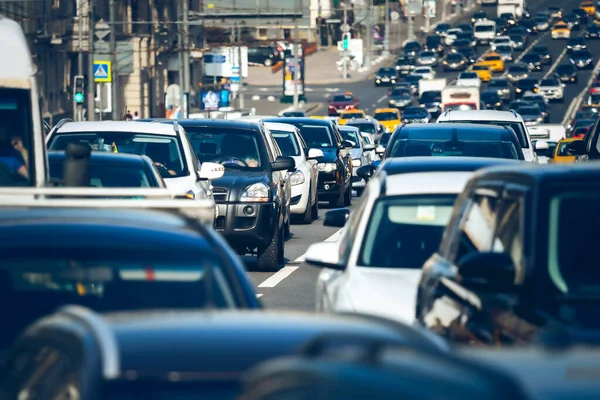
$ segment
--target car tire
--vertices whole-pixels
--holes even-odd
[[[311,224],[313,220],[314,220],[312,215],[313,207],[310,203],[310,202],[312,198],[312,193],[309,191],[308,199],[306,209],[302,216],[301,221],[302,224]]]
[[[283,242],[282,227],[277,227],[272,240],[269,245],[262,249],[259,247],[257,259],[257,268],[259,271],[272,272],[277,272],[282,264],[283,256],[282,252]]]
[[[347,189],[344,193],[343,202],[343,206],[347,207],[351,205],[352,193],[352,188],[349,184]]]
[[[319,202],[318,193],[315,197],[315,202],[312,207],[312,213],[311,213],[313,220],[317,220],[319,217]]]
[[[289,216],[287,221],[284,225],[283,234],[283,238],[284,240],[288,240],[291,236],[291,216]]]
[[[269,58],[264,61],[264,66],[266,67],[270,67],[274,64],[273,63],[272,59]]]

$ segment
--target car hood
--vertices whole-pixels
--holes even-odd
[[[373,314],[410,324],[415,320],[415,304],[418,284],[421,277],[421,269],[370,268],[359,268],[353,269],[348,289],[348,293],[352,301],[354,312]]]
[[[539,90],[559,90],[563,88],[560,86],[538,86]]]
[[[227,194],[225,200],[231,202],[239,201],[239,200],[244,189],[250,185],[260,182],[262,182],[269,186],[269,179],[267,171],[247,171],[225,170],[224,176],[217,180],[212,181],[215,195],[223,194],[225,191]]]
[[[362,149],[358,148],[353,148],[351,149],[350,150],[350,154],[352,159],[360,159],[362,155],[363,151]]]
[[[318,164],[319,163],[332,163],[336,162],[337,158],[337,149],[335,148],[320,148],[324,155],[322,158],[317,159]]]
[[[525,114],[521,113],[520,115],[522,116],[523,120],[527,122],[531,121],[535,121],[536,119],[541,117],[541,115],[539,114]]]

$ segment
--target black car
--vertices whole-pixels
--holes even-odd
[[[582,50],[574,51],[570,54],[569,58],[572,64],[576,66],[579,69],[594,69],[594,61],[593,57],[591,53],[587,48]]]
[[[594,23],[588,27],[585,33],[585,38],[588,39],[599,39],[600,37],[600,26]]]
[[[387,86],[395,84],[398,79],[399,79],[397,69],[393,68],[382,67],[377,71],[374,82],[376,87],[383,85],[387,85]]]
[[[477,42],[472,31],[468,32],[465,31],[457,33],[456,38],[457,36],[457,40],[468,40],[470,46],[475,47],[477,43]]]
[[[441,112],[441,100],[442,96],[441,91],[437,90],[438,91],[426,91],[422,93],[419,99],[419,104],[426,109],[430,114],[435,115],[439,115]]]
[[[494,79],[490,80],[487,84],[487,90],[495,90],[503,101],[509,101],[513,99],[514,93],[514,89],[511,83],[506,79],[499,78],[501,79]]]
[[[252,64],[256,64],[263,65],[269,67],[275,64],[281,60],[281,55],[278,50],[273,47],[269,46],[259,46],[255,47],[250,47],[248,50],[248,63]]]
[[[422,46],[419,42],[415,41],[410,41],[405,44],[403,48],[403,54],[405,57],[416,58],[417,55],[423,50]]]
[[[534,78],[526,78],[518,80],[515,84],[515,97],[520,98],[528,92],[536,93],[539,91],[538,86],[538,80]]]
[[[392,90],[389,96],[388,103],[389,106],[394,108],[403,109],[411,105],[413,101],[413,94],[411,90],[412,89],[399,88]]]
[[[415,68],[416,62],[416,60],[405,57],[399,57],[396,61],[395,65],[395,69],[399,74],[404,75],[410,74]]]
[[[448,23],[438,23],[435,28],[433,32],[437,35],[441,35],[443,34],[450,29],[452,29],[452,26]]]
[[[436,123],[428,124],[418,123],[403,125],[395,130],[386,149],[383,159],[401,157],[440,156],[456,156],[479,157],[501,158],[519,160],[525,160],[517,135],[511,128],[491,125],[466,123]]]
[[[458,50],[455,52],[459,53],[464,56],[467,61],[469,64],[473,64],[477,62],[477,54],[475,50],[471,47],[467,47],[465,48],[456,49]]]
[[[516,50],[523,50],[526,46],[526,42],[522,36],[517,34],[511,34],[509,35],[508,35],[510,39],[514,44],[515,51]]]
[[[319,175],[318,180],[318,200],[323,201],[328,201],[331,206],[347,206],[351,204],[352,186],[352,159],[349,151],[354,147],[353,143],[344,141],[336,125],[330,121],[315,119],[309,118],[279,118],[265,119],[264,122],[278,122],[293,125],[299,128],[302,137],[309,148],[317,148],[323,151],[324,157],[318,160]]]
[[[578,83],[578,70],[574,65],[570,64],[562,64],[557,67],[555,71],[555,75],[562,81],[560,82],[569,83]]]
[[[482,102],[486,109],[493,110],[503,110],[503,102],[501,98],[498,94],[496,90],[486,90],[481,93],[480,97]]]
[[[531,50],[532,54],[533,53],[539,54],[541,61],[543,65],[551,65],[553,62],[553,58],[547,45],[535,45]]]
[[[541,71],[542,69],[542,61],[540,55],[537,53],[527,53],[527,54],[523,56],[521,62],[526,65],[530,72],[531,71]]]
[[[512,13],[502,13],[499,18],[505,21],[506,21],[507,26],[510,25],[515,25],[517,22],[515,15]]]
[[[425,41],[425,45],[426,49],[433,51],[435,51],[438,55],[442,55],[444,52],[444,47],[443,38],[439,35],[431,35],[426,37]]]
[[[532,34],[535,35],[536,33],[536,28],[535,30],[536,22],[532,19],[528,19],[520,22],[520,24],[528,35]]]
[[[442,62],[443,67],[445,71],[461,71],[466,69],[468,65],[468,61],[462,54],[455,52],[451,53],[448,53],[444,58]]]
[[[427,109],[427,108],[420,106],[412,106],[414,107],[409,107],[405,109],[402,115],[402,122],[407,123],[426,123],[430,121],[431,115]]]
[[[404,77],[404,81],[409,84],[410,84],[410,88],[413,95],[417,93],[418,92],[418,88],[419,82],[422,78],[422,75],[415,75],[411,74]]]
[[[457,24],[457,28],[462,30],[462,32],[473,33],[473,28],[471,24],[466,23],[462,23],[458,25]]]
[[[452,49],[455,51],[461,49],[467,48],[471,48],[471,43],[469,39],[457,39],[453,42],[452,47]]]
[[[587,49],[587,45],[584,37],[578,36],[574,37],[571,37],[568,41],[566,47],[568,52],[578,51],[580,50]]]

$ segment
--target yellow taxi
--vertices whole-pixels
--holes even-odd
[[[320,119],[325,119],[325,117],[323,116],[314,115],[309,118]]]
[[[345,111],[344,111],[339,115],[338,124],[341,125],[345,125],[349,120],[356,119],[361,119],[366,118],[366,115],[364,111],[356,109],[350,109]]]
[[[504,72],[505,66],[504,60],[502,59],[501,55],[495,52],[491,52],[483,56],[483,58],[476,64],[489,67],[491,72]]]
[[[489,66],[481,63],[476,63],[470,67],[470,71],[477,73],[478,76],[481,81],[486,82],[490,81],[492,77],[492,72]]]
[[[595,5],[594,5],[593,1],[587,0],[585,0],[580,2],[579,8],[586,12],[588,15],[593,16],[595,15],[596,9]]]
[[[555,149],[554,155],[551,162],[554,163],[574,163],[577,156],[573,156],[568,153],[567,148],[569,143],[582,139],[570,138],[560,139]]]
[[[398,109],[394,108],[380,108],[375,110],[373,117],[376,120],[381,123],[385,130],[389,132],[393,132],[397,126],[401,124],[401,115]]]
[[[552,39],[566,39],[570,38],[570,33],[571,29],[570,29],[569,25],[562,21],[559,21],[553,26],[551,34]]]

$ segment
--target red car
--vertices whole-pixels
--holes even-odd
[[[573,135],[572,137],[576,139],[584,139],[585,136],[590,128],[591,127],[588,126],[584,127],[579,127],[574,130]]]
[[[359,104],[359,100],[350,92],[348,92],[335,94],[329,101],[328,114],[330,116],[338,116],[338,114],[346,110],[353,108],[357,108]]]

